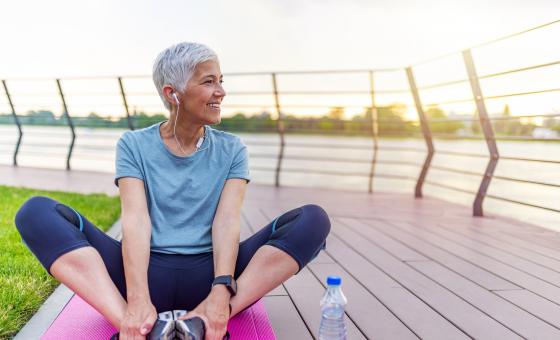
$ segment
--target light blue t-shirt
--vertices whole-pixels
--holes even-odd
[[[117,180],[122,177],[134,177],[143,180],[152,227],[151,242],[151,251],[170,254],[196,254],[212,251],[211,228],[225,181],[230,178],[242,178],[250,182],[247,148],[237,135],[214,129],[205,124],[205,138],[199,150],[189,156],[181,157],[173,154],[164,144],[159,131],[161,122],[143,129],[125,132],[117,143],[116,154],[116,172],[115,183],[118,187]]]

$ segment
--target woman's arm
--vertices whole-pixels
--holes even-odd
[[[140,336],[142,340],[151,330],[157,318],[157,312],[150,299],[147,275],[150,252],[151,224],[148,212],[143,180],[127,177],[118,179],[120,192],[122,212],[122,252],[127,291],[127,309],[120,328],[121,339],[136,339]]]
[[[227,180],[221,194],[220,199],[213,222],[212,229],[212,238],[214,261],[214,276],[227,275],[234,275],[235,266],[237,257],[240,235],[240,229],[241,209],[246,189],[247,183],[244,179],[233,178]]]
[[[147,276],[150,251],[151,226],[144,189],[144,182],[140,179],[129,177],[119,179],[119,184],[122,212],[122,251],[127,290],[127,301],[138,299],[150,299],[149,294]]]
[[[247,183],[246,179],[232,178],[227,180],[221,194],[217,210],[213,221],[212,230],[212,237],[214,261],[214,270],[215,276],[224,275],[233,275],[235,268],[239,246],[240,230],[241,209],[246,189]],[[195,309],[179,319],[184,319],[196,316],[202,317],[206,325],[206,338],[211,339],[222,338],[225,333],[230,314],[229,306],[230,294],[225,285],[216,285],[211,291],[208,297],[195,308]]]

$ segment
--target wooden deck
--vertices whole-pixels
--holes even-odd
[[[319,302],[324,290],[324,280],[328,274],[342,275],[344,292],[348,299],[347,320],[349,339],[511,339],[521,338],[540,339],[560,339],[560,237],[558,233],[501,217],[472,218],[469,208],[429,198],[415,200],[411,195],[346,192],[333,190],[275,187],[250,184],[243,209],[242,239],[284,212],[304,204],[313,203],[322,206],[330,215],[332,226],[326,250],[300,273],[266,296],[264,300],[278,339],[316,339],[320,320]]]
[[[349,339],[453,339],[457,338],[498,339],[530,338],[535,339],[560,339],[560,234],[502,217],[472,218],[469,208],[430,198],[415,200],[411,195],[349,192],[334,190],[284,187],[280,188],[250,183],[243,208],[242,239],[286,211],[308,203],[320,204],[330,215],[332,226],[326,250],[306,268],[264,298],[275,331],[279,340],[313,339],[317,335],[320,319],[319,302],[324,290],[325,276],[338,273],[343,279],[343,289],[349,301],[347,308]],[[112,182],[112,174],[10,167],[0,166],[0,183],[10,185],[22,185],[41,189],[118,194]]]

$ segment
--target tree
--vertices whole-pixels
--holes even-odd
[[[111,122],[105,119],[94,112],[90,112],[86,118],[81,125],[86,126],[92,126],[96,127],[103,126],[109,126]]]
[[[45,110],[41,110],[39,111],[28,111],[26,115],[22,117],[26,123],[30,124],[47,125],[53,125],[57,124],[57,120],[54,114],[50,111]]]
[[[332,119],[338,120],[342,120],[344,118],[344,114],[345,112],[343,107],[331,107],[329,112],[327,114],[327,118]]]
[[[436,106],[429,109],[425,112],[428,119],[431,132],[440,133],[455,133],[464,127],[463,123],[459,121],[447,121],[444,119],[448,117],[442,109]],[[435,121],[429,121],[431,120],[437,120]]]
[[[377,106],[378,129],[380,135],[387,134],[399,135],[408,134],[414,131],[414,127],[412,123],[404,120],[404,117],[406,113],[406,105],[401,103],[395,103],[388,106],[378,107]],[[366,111],[366,118],[368,122],[371,122],[372,111],[370,109]]]

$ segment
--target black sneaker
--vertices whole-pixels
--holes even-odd
[[[175,322],[173,313],[169,311],[158,314],[158,318],[151,331],[146,338],[148,340],[174,340],[176,335],[175,326]]]
[[[203,340],[205,333],[205,325],[203,320],[199,317],[194,317],[184,320],[176,320],[175,323],[176,331],[176,335],[179,340]]]

